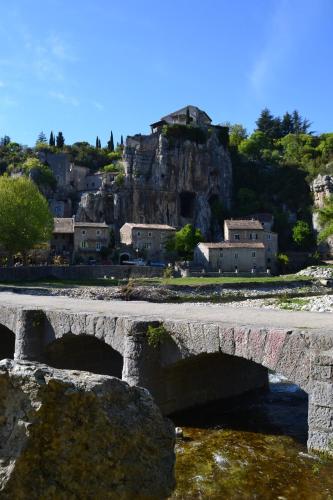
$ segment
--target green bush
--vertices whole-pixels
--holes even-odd
[[[120,172],[115,178],[115,182],[118,187],[120,187],[124,185],[125,179],[125,174],[122,172]]]
[[[175,124],[173,125],[164,125],[162,129],[162,133],[171,143],[176,140],[188,140],[192,142],[196,142],[198,144],[202,144],[206,143],[208,136],[207,131],[199,127],[192,126],[188,125]]]
[[[163,324],[158,326],[149,325],[146,334],[148,343],[150,347],[156,348],[162,344],[169,336],[169,335],[166,329]]]

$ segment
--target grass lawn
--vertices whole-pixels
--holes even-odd
[[[247,284],[263,283],[268,284],[287,283],[293,281],[311,281],[311,277],[295,275],[290,275],[257,277],[199,277],[177,278],[142,278],[132,279],[133,284],[147,286],[159,285],[196,286],[227,284]],[[78,280],[67,280],[47,279],[35,281],[15,282],[0,282],[0,285],[16,286],[21,287],[52,287],[59,288],[83,286],[85,287],[96,286],[107,287],[127,284],[127,280],[108,279],[100,278],[102,279]]]
[[[307,276],[301,276],[292,274],[290,275],[255,277],[198,277],[176,278],[170,278],[166,279],[160,278],[150,278],[133,280],[138,284],[144,285],[155,284],[182,285],[196,286],[205,285],[211,285],[240,283],[247,283],[251,284],[256,283],[265,283],[269,284],[280,283],[284,283],[294,281],[311,281],[311,278]]]

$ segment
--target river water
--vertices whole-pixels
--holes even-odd
[[[296,386],[280,379],[278,376],[270,376],[270,391],[263,393],[211,404],[199,409],[179,413],[172,418],[176,426],[182,426],[184,433],[184,440],[177,440],[176,451],[176,473],[177,487],[171,499],[206,499],[307,500],[333,500],[333,460],[319,457],[314,454],[308,454],[306,446],[307,434],[307,395]]]

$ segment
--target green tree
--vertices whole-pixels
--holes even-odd
[[[108,150],[112,152],[113,150],[114,152],[114,144],[113,133],[111,130],[110,138],[107,144],[107,146]]]
[[[42,130],[38,136],[36,143],[37,144],[41,144],[39,143],[46,144],[47,144],[47,141],[45,133]]]
[[[121,135],[120,144],[122,147],[124,144],[123,135]]]
[[[166,245],[166,249],[170,252],[176,252],[179,256],[184,258],[187,260],[192,260],[193,256],[193,251],[195,247],[199,242],[204,241],[204,238],[200,230],[196,228],[191,224],[187,224],[180,230],[175,233],[168,241]]]
[[[292,232],[292,238],[297,247],[301,248],[305,250],[308,250],[312,248],[314,244],[314,238],[312,230],[309,224],[303,220],[299,220],[293,227]]]
[[[56,138],[56,146],[57,148],[62,149],[64,147],[65,141],[63,134],[61,131],[59,131]]]
[[[230,124],[226,126],[230,127],[229,128],[229,142],[230,146],[233,146],[238,147],[242,141],[247,139],[247,130],[240,124]]]
[[[239,189],[237,193],[237,208],[240,215],[249,215],[252,213],[259,211],[260,207],[260,200],[257,195],[253,190],[244,187]]]
[[[191,121],[190,112],[188,107],[187,106],[186,113],[186,125],[190,125]]]
[[[294,133],[294,128],[292,115],[288,112],[286,112],[283,116],[281,123],[281,132],[282,136],[283,136]]]
[[[36,158],[28,158],[21,166],[22,171],[34,181],[41,189],[49,187],[55,189],[57,183],[52,171],[49,166],[43,163]]]
[[[266,134],[262,131],[257,130],[249,138],[242,141],[239,145],[239,152],[249,159],[252,160],[262,160],[262,151],[271,148],[271,143],[269,139]]]
[[[95,145],[96,149],[100,149],[101,147],[101,142],[98,136],[97,135]]]
[[[9,253],[10,261],[15,254],[20,252],[24,256],[30,250],[38,244],[48,242],[51,236],[53,228],[53,217],[49,210],[48,203],[31,180],[24,177],[16,178],[0,177],[0,244],[3,249]]]
[[[6,135],[0,138],[0,147],[3,147],[9,145],[11,141],[10,137],[7,135]]]
[[[323,207],[318,209],[317,211],[319,223],[322,228],[319,234],[319,241],[324,241],[329,237],[333,235],[333,194],[329,197],[325,198]]]
[[[51,131],[49,141],[49,146],[54,147],[55,145],[55,138],[53,132],[54,131]]]

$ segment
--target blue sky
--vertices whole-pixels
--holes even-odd
[[[116,141],[123,134],[148,133],[150,124],[161,116],[188,104],[197,105],[208,113],[215,123],[227,121],[244,124],[251,132],[261,110],[267,105],[276,116],[296,108],[313,123],[312,129],[318,132],[333,131],[333,89],[332,38],[333,2],[329,0],[174,0],[167,1],[149,0],[12,0],[1,5],[0,30],[0,136],[6,134],[18,142],[33,145],[39,132],[62,131],[67,143],[84,140],[94,143],[97,134],[105,144],[112,128]]]

